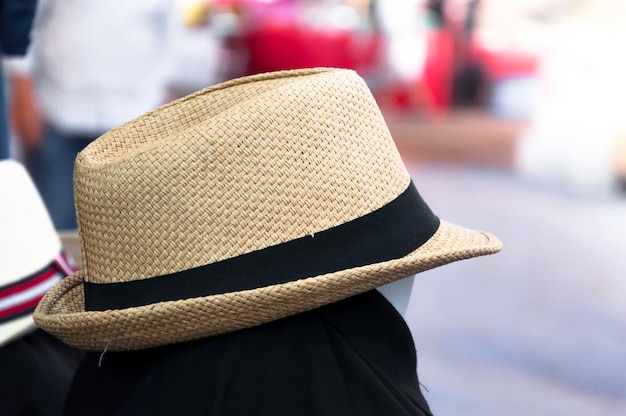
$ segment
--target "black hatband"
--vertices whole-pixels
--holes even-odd
[[[429,239],[439,227],[439,220],[421,198],[412,181],[408,188],[394,200],[379,209],[347,223],[314,234],[214,263],[170,274],[135,281],[101,284],[84,282],[86,311],[98,311],[134,307],[166,301],[180,300],[259,288],[400,258],[415,250]]]

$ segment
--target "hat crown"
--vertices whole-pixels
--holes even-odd
[[[0,269],[0,287],[14,283],[41,269],[50,263],[59,253],[61,249],[61,243],[42,200],[35,186],[25,168],[18,162],[11,160],[1,160],[0,165]]]
[[[0,347],[35,329],[31,314],[33,308],[32,303],[41,297],[50,284],[61,278],[58,273],[42,275],[42,271],[49,272],[48,267],[59,254],[61,250],[61,243],[39,193],[23,165],[13,160],[0,160]]]
[[[363,80],[351,70],[311,69],[252,76],[210,88],[165,106],[105,134],[78,155],[75,171],[75,195],[85,277],[88,282],[105,283],[139,280],[205,265],[316,233],[358,218],[383,206],[405,190],[410,180],[377,105]]]

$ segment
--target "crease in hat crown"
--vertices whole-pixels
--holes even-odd
[[[83,283],[105,285],[150,280],[254,253],[346,224],[387,206],[413,185],[380,111],[365,82],[354,71],[324,68],[267,73],[233,80],[182,98],[129,122],[103,135],[80,153],[75,163],[74,189],[83,264],[82,270],[49,292],[34,313],[37,324],[70,344],[82,348],[119,350],[144,348],[195,339],[254,326],[327,304],[413,274],[457,260],[497,252],[501,243],[492,235],[455,226],[444,221],[427,242],[404,257],[265,287],[106,311],[86,311]]]

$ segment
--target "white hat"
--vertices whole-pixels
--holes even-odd
[[[36,328],[32,318],[32,313],[37,303],[49,288],[72,271],[72,267],[62,253],[61,243],[39,194],[23,166],[13,160],[2,160],[0,166],[0,346]]]

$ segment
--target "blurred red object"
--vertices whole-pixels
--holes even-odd
[[[429,109],[434,112],[442,112],[450,108],[451,100],[452,76],[453,69],[454,49],[452,34],[444,28],[430,30],[427,34],[427,53],[423,76],[421,82],[429,98],[428,101]]]
[[[358,72],[376,64],[378,43],[376,34],[372,32],[360,32],[327,26],[316,26],[305,21],[300,14],[301,9],[297,4],[290,2],[277,2],[270,6],[249,8],[243,38],[248,56],[247,75],[251,74],[281,70],[317,67],[333,67],[354,69]]]
[[[515,51],[499,50],[494,50],[484,47],[477,43],[473,48],[473,53],[477,60],[481,62],[489,78],[493,80],[511,77],[535,75],[538,68],[539,60],[538,56],[532,54]]]
[[[306,28],[296,25],[282,25],[270,24],[248,33],[245,38],[249,55],[248,68],[248,74],[288,69],[315,67],[337,67],[358,70],[371,63],[374,59],[375,54],[373,50],[376,46],[373,39],[360,39],[358,35],[346,31]]]

